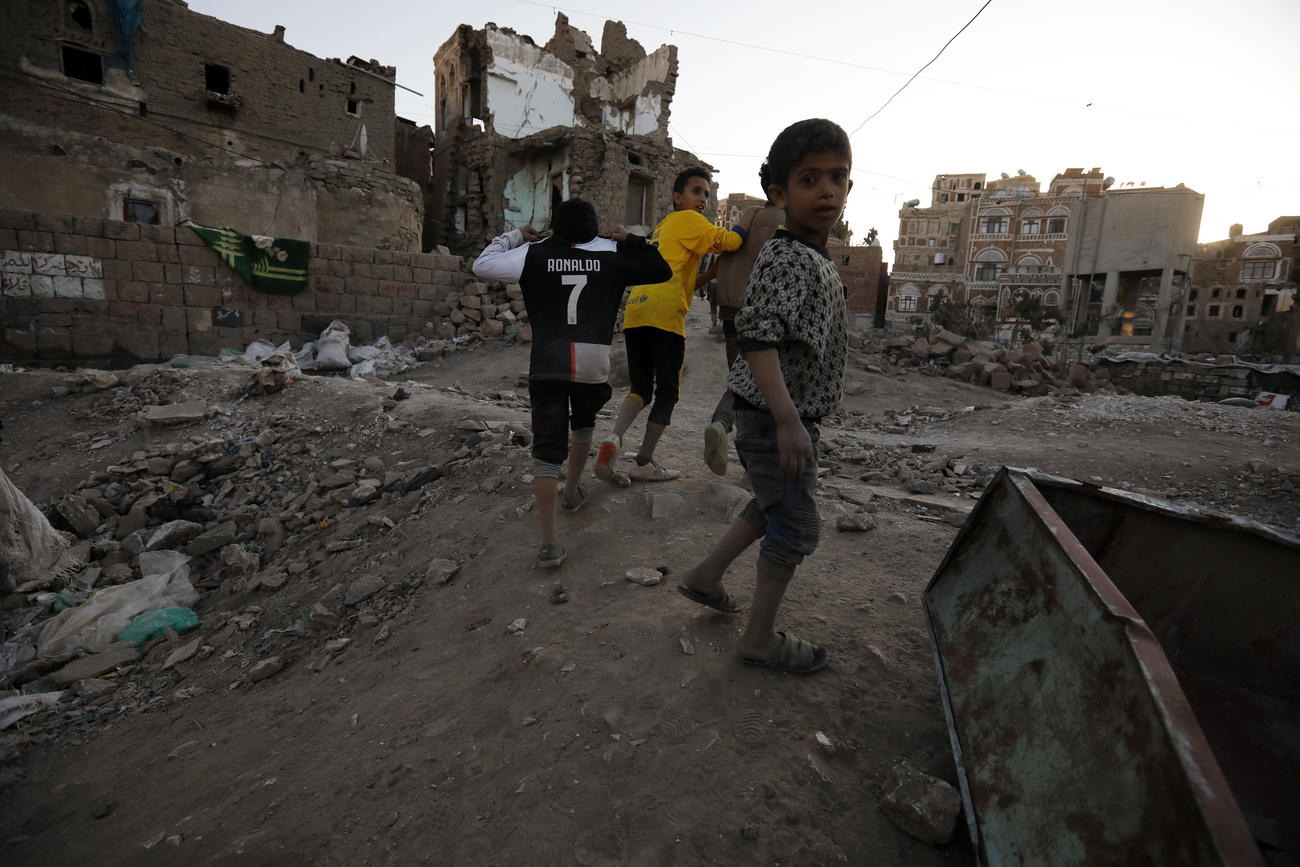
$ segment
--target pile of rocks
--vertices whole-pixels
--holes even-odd
[[[1119,393],[1122,389],[1110,382],[1107,368],[1096,369],[1078,360],[1065,364],[1046,352],[1041,344],[1032,341],[1016,351],[988,341],[974,341],[942,328],[932,327],[928,336],[887,338],[882,344],[882,353],[894,365],[920,366],[922,373],[947,376],[1002,391],[1031,395],[1067,395],[1098,392]]]
[[[434,314],[445,319],[438,327],[439,337],[475,336],[490,339],[516,333],[521,343],[531,340],[531,329],[527,322],[522,290],[518,284],[487,284],[480,282],[471,282],[459,293],[452,294],[434,308]]]

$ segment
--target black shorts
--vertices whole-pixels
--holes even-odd
[[[678,402],[680,377],[685,355],[685,338],[675,333],[649,326],[627,328],[624,332],[631,388],[630,392],[641,400],[643,406],[650,405],[649,422],[665,425],[670,423],[674,406]]]
[[[561,465],[567,458],[569,446],[568,429],[579,430],[595,427],[596,414],[612,397],[612,387],[607,383],[578,383],[561,380],[531,380],[529,386],[532,426],[534,440],[532,454],[535,459]]]

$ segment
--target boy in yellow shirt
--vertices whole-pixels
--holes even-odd
[[[631,389],[622,403],[612,434],[600,445],[593,473],[602,480],[620,482],[612,466],[621,448],[624,434],[645,406],[653,401],[635,466],[627,473],[627,479],[639,481],[667,481],[678,477],[679,472],[663,468],[652,458],[659,439],[671,420],[672,411],[679,397],[679,380],[685,352],[685,319],[695,289],[713,276],[699,273],[700,259],[703,254],[736,251],[744,241],[744,230],[730,230],[715,226],[703,216],[710,195],[711,174],[703,167],[691,167],[678,174],[673,187],[674,212],[662,219],[650,239],[674,271],[671,279],[662,283],[632,287],[624,315],[624,331]]]

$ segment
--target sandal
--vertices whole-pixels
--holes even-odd
[[[560,566],[564,561],[566,557],[565,549],[560,544],[542,544],[539,550],[538,565],[544,568],[552,568]]]
[[[742,611],[742,606],[738,605],[730,595],[724,591],[708,594],[693,589],[683,584],[677,584],[677,590],[682,596],[696,603],[723,613],[732,614]]]
[[[561,509],[569,512],[575,512],[582,508],[588,500],[590,495],[588,488],[579,482],[575,496],[572,499],[562,494],[560,499],[559,506]]]
[[[813,673],[824,667],[828,661],[826,648],[782,632],[778,632],[779,643],[766,659],[753,659],[741,656],[741,661],[746,664],[767,667],[777,671],[793,673]]]

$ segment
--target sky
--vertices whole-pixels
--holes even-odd
[[[1245,232],[1262,232],[1276,216],[1300,214],[1300,118],[1289,90],[1300,77],[1298,0],[1089,0],[993,0],[932,65],[854,134],[854,185],[844,214],[859,244],[873,225],[887,249],[897,235],[899,206],[914,197],[926,204],[935,174],[985,172],[991,178],[1023,169],[1044,184],[1066,167],[1100,167],[1119,184],[1186,185],[1206,195],[1200,240],[1226,239],[1230,224],[1243,223]],[[777,132],[804,117],[828,117],[851,132],[875,112],[979,10],[984,0],[825,0],[796,4],[757,0],[736,2],[581,0],[574,6],[515,0],[413,4],[403,0],[189,0],[190,9],[266,33],[283,23],[286,43],[320,56],[373,58],[398,68],[397,82],[424,95],[396,90],[396,113],[422,124],[434,123],[433,55],[459,24],[481,27],[489,20],[545,43],[553,33],[556,9],[599,42],[605,19],[621,20],[648,51],[668,42],[678,46],[679,75],[669,123],[672,141],[716,167],[721,196],[738,191],[758,196],[757,168]]]

